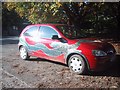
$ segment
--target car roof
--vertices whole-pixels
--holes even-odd
[[[34,24],[30,25],[27,25],[31,27],[32,26],[56,26],[67,25],[65,24]]]

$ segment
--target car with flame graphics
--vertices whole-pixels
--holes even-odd
[[[111,44],[97,40],[88,38],[80,38],[81,35],[83,35],[74,28],[74,27],[62,24],[33,24],[35,25],[30,25],[26,27],[25,28],[21,33],[19,38],[18,49],[19,47],[20,57],[24,60],[29,59],[31,55],[32,56],[33,56],[50,60],[63,63],[68,65],[71,71],[77,74],[83,74],[87,72],[88,71],[95,71],[104,70],[106,67],[107,66],[114,61],[116,52],[114,48]]]

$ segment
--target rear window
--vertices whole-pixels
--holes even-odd
[[[37,26],[32,26],[34,27],[30,27],[25,33],[24,31],[24,36],[29,36],[33,37],[37,35],[38,35],[38,31],[39,27]]]

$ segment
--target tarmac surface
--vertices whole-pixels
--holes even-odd
[[[47,60],[33,57],[29,60],[22,60],[19,55],[19,52],[17,46],[18,41],[18,37],[8,37],[4,38],[1,38],[0,40],[0,46],[2,47],[0,51],[0,68],[0,74],[2,74],[0,78],[1,79],[0,82],[2,84],[2,88],[120,88],[120,57],[118,54],[117,57],[117,62],[113,64],[112,68],[104,72],[92,72],[86,75],[77,75],[73,73],[70,72],[69,68],[65,65],[60,63],[54,62]]]

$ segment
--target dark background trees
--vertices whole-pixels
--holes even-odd
[[[120,13],[119,6],[120,8],[120,3],[116,2],[109,3],[105,2],[82,2],[38,2],[19,2],[14,3],[2,3],[2,14],[3,32],[6,30],[9,31],[9,29],[4,29],[6,28],[14,26],[19,27],[20,30],[25,27],[25,25],[32,23],[32,24],[41,23],[65,23],[70,25],[74,25],[78,30],[80,32],[85,36],[88,37],[100,37],[113,38],[120,39],[119,22],[120,18],[119,13]],[[25,23],[27,24],[24,24]]]

